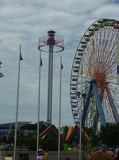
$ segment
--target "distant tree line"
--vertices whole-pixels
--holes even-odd
[[[90,137],[91,135],[91,142],[93,146],[99,146],[100,144],[104,144],[110,147],[117,147],[115,146],[119,145],[119,123],[117,124],[111,124],[107,123],[106,126],[101,126],[100,131],[95,132],[92,128],[84,128],[84,130]],[[17,133],[17,147],[18,145],[21,149],[23,146],[23,145],[27,146],[29,150],[34,151],[36,150],[37,142],[37,127],[35,130],[26,134],[24,134],[25,129],[19,129]],[[51,131],[39,139],[39,143],[44,149],[48,149],[50,151],[57,151],[58,149],[58,136],[52,129]],[[75,147],[77,147],[79,143],[79,137],[80,139],[79,132],[80,131],[76,131],[68,144],[68,146]],[[40,134],[50,126],[47,122],[41,121],[39,125],[39,130]],[[68,127],[67,125],[60,128],[60,133],[65,137],[66,137],[68,129]],[[9,142],[6,143],[14,143],[14,129],[10,135],[10,137]],[[86,149],[87,143],[86,139],[82,136],[82,144]],[[61,141],[60,147],[62,151],[64,147],[64,142]]]

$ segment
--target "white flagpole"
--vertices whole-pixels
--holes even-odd
[[[81,154],[82,147],[81,149],[82,141],[81,140],[82,134],[81,130],[82,132],[82,108],[83,102],[82,98],[83,86],[82,88],[83,82],[83,72],[81,75],[81,104],[80,108],[81,106],[80,111],[80,150],[79,148],[80,152],[79,160],[81,160],[81,158],[82,152]],[[83,62],[81,60],[81,68],[83,68]]]
[[[61,96],[62,82],[62,57],[60,57],[60,84],[59,97],[59,128],[58,141],[58,160],[60,160],[60,135],[61,121]]]
[[[38,111],[37,124],[37,150],[38,152],[39,144],[39,128],[40,114],[40,88],[41,74],[41,64],[42,66],[41,62],[42,64],[41,59],[41,53],[40,51],[39,60],[39,82],[38,86],[39,84],[38,91]],[[36,160],[37,160],[37,151],[36,153]]]
[[[19,92],[20,78],[20,58],[21,50],[21,46],[20,44],[19,51],[19,58],[18,71],[18,78],[17,91],[17,96],[16,109],[16,116],[15,127],[15,131],[14,144],[14,160],[16,159],[16,150],[17,136],[17,131],[18,125],[17,127],[18,123],[18,114],[19,100]]]
[[[117,34],[117,83],[119,86],[119,34]]]

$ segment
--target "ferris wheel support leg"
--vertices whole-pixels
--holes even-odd
[[[110,104],[112,108],[112,112],[114,117],[115,122],[118,123],[119,121],[119,115],[116,107],[113,99],[110,91],[108,86],[108,84],[106,88],[108,95],[108,97]]]
[[[82,117],[82,127],[83,129],[85,125],[85,121],[87,112],[89,105],[90,100],[90,96],[92,89],[92,85],[90,83],[90,87],[87,95],[88,95],[85,103],[84,106]]]
[[[106,121],[104,113],[101,102],[100,97],[98,93],[98,90],[96,85],[96,81],[94,79],[92,82],[94,93],[94,95],[96,99],[96,104],[98,112],[100,118],[101,124],[105,126],[106,125]]]

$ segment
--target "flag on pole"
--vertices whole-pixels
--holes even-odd
[[[80,73],[81,76],[83,74],[83,70],[81,68]]]
[[[62,63],[61,62],[61,71],[64,67]]]
[[[117,34],[117,84],[119,84],[119,34]]]
[[[40,60],[40,66],[43,66],[42,59],[41,57]]]
[[[20,60],[24,60],[23,59],[21,52],[20,53]]]
[[[80,75],[84,74],[83,73],[83,67],[81,67],[80,71]]]

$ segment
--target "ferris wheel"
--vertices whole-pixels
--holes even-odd
[[[119,21],[112,19],[100,19],[93,23],[86,31],[80,41],[76,50],[73,62],[71,71],[70,88],[70,97],[72,114],[74,119],[75,124],[82,124],[82,128],[85,127],[93,127],[95,130],[100,122],[101,125],[105,125],[107,123],[119,123],[119,87],[117,84],[117,35],[119,32]]]

